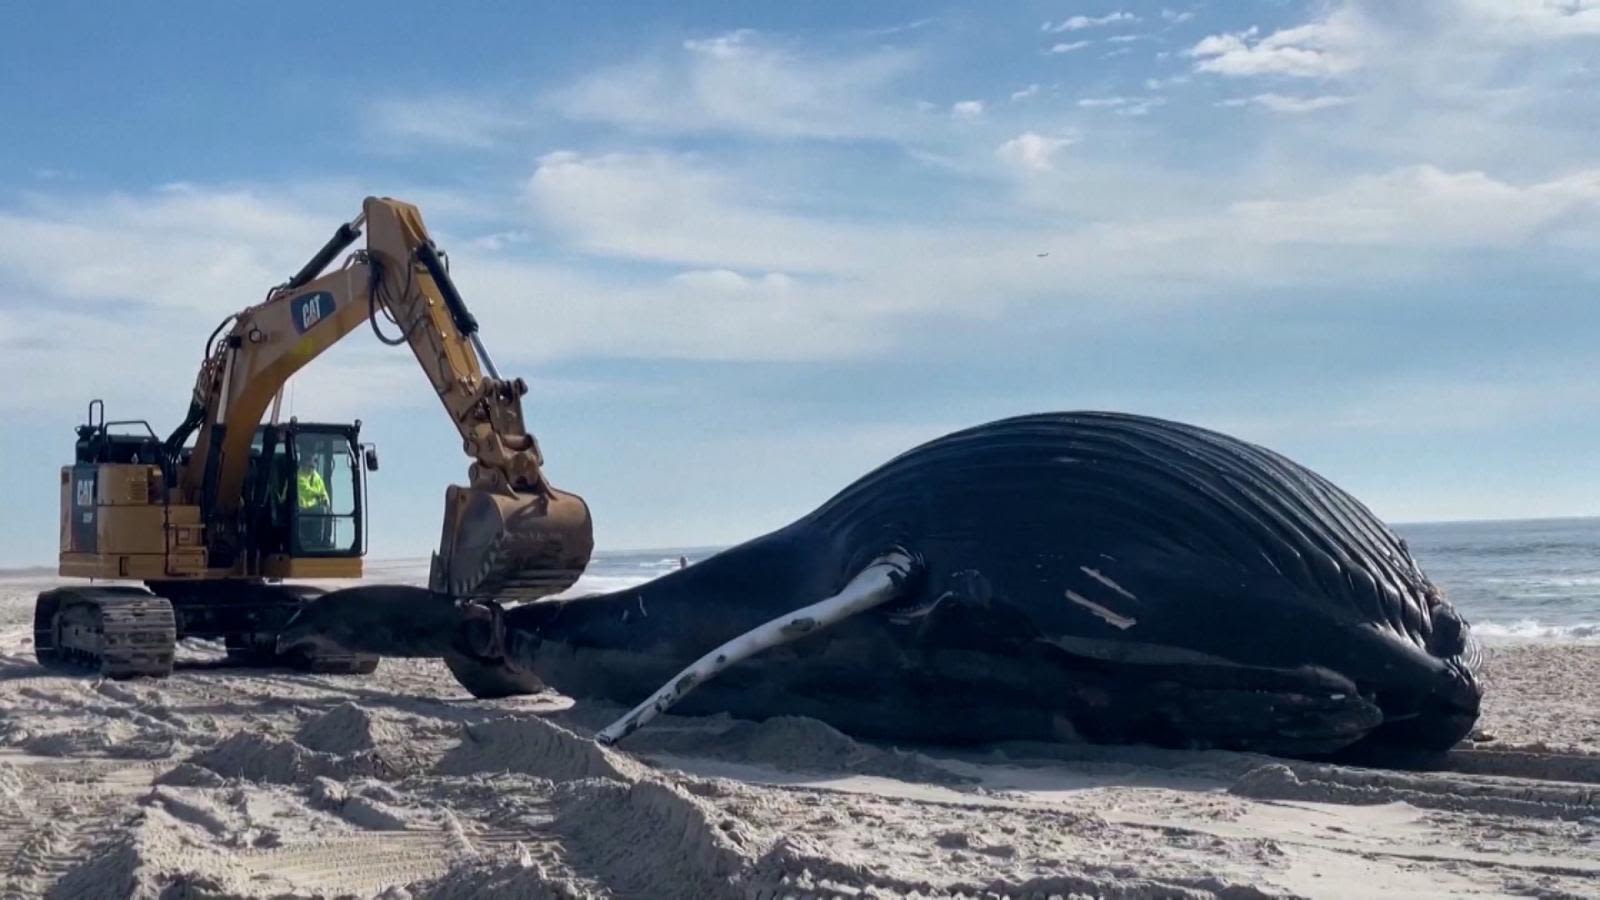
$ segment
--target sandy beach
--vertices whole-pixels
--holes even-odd
[[[617,712],[551,696],[491,702],[470,701],[440,664],[386,660],[373,677],[209,668],[210,647],[190,646],[186,665],[169,680],[116,682],[48,675],[33,664],[26,629],[9,625],[0,636],[0,857],[6,897],[933,897],[1242,897],[1600,896],[1600,644],[1502,644],[1492,648],[1493,686],[1477,743],[1456,753],[1449,772],[1418,773],[1353,769],[1225,753],[1184,753],[1135,748],[1011,745],[968,750],[891,748],[858,743],[815,721],[665,718],[611,752],[585,738]]]

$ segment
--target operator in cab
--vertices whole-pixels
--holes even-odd
[[[317,468],[315,458],[309,455],[300,459],[299,470],[296,477],[296,488],[299,511],[303,515],[309,513],[314,515],[300,519],[300,537],[302,546],[311,549],[324,549],[329,545],[328,521],[317,514],[325,514],[331,509],[331,499],[324,480]]]

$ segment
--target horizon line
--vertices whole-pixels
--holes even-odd
[[[1507,518],[1471,518],[1385,522],[1391,528],[1412,526],[1575,521],[1600,519],[1600,514],[1562,515]],[[686,544],[682,545],[596,549],[595,556],[657,553],[682,555],[683,551],[721,551],[737,544]],[[0,577],[13,577],[31,575],[45,576],[58,574],[57,564],[39,563],[35,564],[0,565]],[[368,564],[376,564],[423,561],[431,558],[432,550],[425,554],[413,556],[363,557]]]

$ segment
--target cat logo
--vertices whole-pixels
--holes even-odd
[[[92,478],[77,480],[75,486],[75,497],[76,505],[83,507],[90,507],[94,506],[95,483]]]
[[[303,334],[335,311],[335,300],[333,294],[326,292],[315,292],[294,298],[291,302],[291,317],[298,333]]]

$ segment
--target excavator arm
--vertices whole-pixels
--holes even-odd
[[[528,388],[522,379],[501,379],[483,346],[476,321],[457,291],[416,207],[393,199],[367,197],[360,217],[344,226],[292,279],[272,290],[263,302],[223,321],[208,344],[188,416],[166,443],[173,459],[192,433],[196,443],[179,485],[182,495],[205,509],[213,553],[227,554],[228,537],[239,535],[244,486],[255,429],[292,374],[368,321],[385,344],[407,343],[463,440],[463,449],[471,459],[467,486],[448,487],[441,543],[433,559],[430,588],[456,598],[531,599],[567,588],[581,575],[592,551],[592,524],[586,504],[578,496],[555,489],[545,477],[539,445],[526,428],[521,401]],[[364,226],[368,243],[328,274],[319,273],[360,237]],[[397,336],[384,336],[379,315],[399,331]]]

